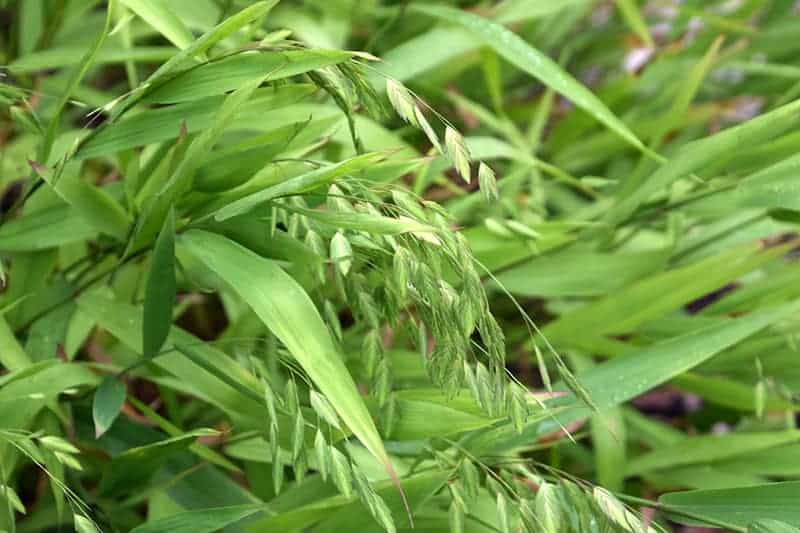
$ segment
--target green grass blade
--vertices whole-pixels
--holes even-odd
[[[676,181],[719,161],[731,158],[744,146],[751,146],[774,138],[796,124],[800,111],[800,101],[795,101],[740,125],[725,130],[710,137],[683,145],[668,162],[662,166],[629,195],[621,199],[607,213],[603,221],[614,226],[627,219],[634,211],[654,194]]]
[[[95,425],[95,437],[100,438],[111,426],[119,414],[123,406],[126,396],[126,386],[114,376],[109,376],[103,380],[95,392],[92,409],[94,425]]]
[[[170,516],[150,521],[133,529],[130,533],[158,533],[166,531],[177,533],[212,533],[230,526],[243,519],[253,515],[268,508],[263,505],[256,504],[252,505],[245,505],[211,508],[181,512]]]
[[[43,162],[48,161],[61,121],[61,116],[65,107],[70,100],[73,93],[91,67],[96,55],[104,43],[112,22],[115,0],[109,0],[104,26],[100,34],[85,53],[78,66],[71,75],[60,97],[54,114],[47,128],[39,153],[39,160]]]
[[[184,49],[190,46],[194,38],[189,30],[170,8],[168,3],[163,0],[120,0],[123,4],[159,32],[171,42],[180,49]]]
[[[176,292],[175,261],[175,228],[174,213],[171,209],[165,218],[163,226],[155,244],[150,271],[145,291],[144,316],[142,336],[143,355],[148,359],[160,351],[169,334],[172,322],[172,309],[174,304]]]
[[[667,508],[678,512],[672,516],[681,523],[697,524],[698,520],[707,520],[716,526],[721,526],[743,531],[755,520],[766,519],[779,520],[795,526],[800,526],[800,482],[794,481],[748,487],[710,490],[698,490],[665,494],[659,498],[659,502]],[[677,513],[685,513],[684,517]]]
[[[449,22],[453,22],[467,29],[490,46],[502,57],[517,67],[538,79],[543,83],[572,101],[633,146],[641,150],[645,150],[644,145],[628,127],[607,108],[605,104],[549,57],[531,46],[518,36],[501,25],[476,15],[457,9],[440,5],[412,4],[412,10]]]
[[[800,430],[788,430],[779,432],[763,432],[737,433],[721,435],[705,435],[686,439],[672,446],[665,446],[634,458],[629,461],[625,468],[625,474],[629,476],[639,475],[656,470],[673,468],[700,463],[705,463],[734,458],[741,455],[759,453],[769,453],[769,449],[783,445],[794,443],[800,440]]]
[[[0,226],[0,252],[4,253],[42,250],[61,246],[93,238],[99,232],[80,215],[76,208],[68,206],[55,206],[50,208],[34,212],[6,222]]]
[[[162,84],[145,99],[149,102],[166,103],[186,102],[208,96],[223,94],[255,79],[263,78],[266,74],[269,81],[276,81],[340,63],[352,59],[353,53],[335,50],[297,50],[283,51],[261,50],[248,50],[190,69]],[[273,89],[279,90],[280,86]]]
[[[121,241],[126,238],[131,221],[129,215],[117,201],[104,189],[90,184],[81,177],[78,166],[74,164],[68,164],[59,177],[52,170],[37,163],[31,162],[31,167],[64,201],[74,207],[73,213],[77,214],[98,232],[108,234]]]
[[[261,257],[224,237],[204,231],[191,230],[182,235],[180,241],[183,246],[229,284],[253,309],[260,318],[291,352],[319,389],[328,399],[344,422],[366,447],[389,471],[394,472],[379,434],[351,376],[328,330],[308,294],[274,262]]]
[[[630,27],[643,42],[646,46],[652,48],[654,44],[646,23],[637,5],[636,0],[615,0],[616,5],[626,22]]]
[[[799,311],[800,303],[793,303],[769,309],[700,329],[636,351],[625,356],[615,358],[578,375],[578,379],[587,391],[600,411],[617,406],[701,364],[717,354],[765,328]],[[510,424],[476,437],[470,445],[477,452],[501,451],[528,443],[538,435],[559,429],[558,425],[551,421],[542,422],[534,421],[518,436]],[[593,413],[582,405],[579,399],[567,395],[549,404],[554,407],[573,405],[566,413],[555,415],[562,424],[588,417]],[[558,390],[566,390],[562,383],[553,387]]]
[[[267,0],[251,5],[225,20],[164,63],[136,90],[131,93],[122,103],[113,106],[108,122],[114,122],[124,113],[164,81],[171,74],[191,58],[202,55],[217,43],[236,32],[246,25],[262,17],[267,13],[277,4],[278,0]]]

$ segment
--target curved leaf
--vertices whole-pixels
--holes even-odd
[[[793,526],[800,526],[800,482],[783,482],[747,487],[724,489],[686,491],[662,495],[659,500],[666,508],[692,518],[691,523],[696,525],[698,520],[708,520],[718,527],[743,528],[755,520],[766,519],[779,520]],[[672,518],[684,523],[689,523],[679,515]]]
[[[319,389],[331,403],[339,416],[370,452],[393,474],[393,470],[376,427],[340,354],[327,328],[310,298],[297,282],[274,262],[260,256],[223,236],[199,230],[190,230],[181,236],[180,243],[231,286],[253,309],[265,324],[287,348],[297,360]]]
[[[119,414],[126,397],[126,386],[112,375],[102,381],[95,393],[92,408],[96,439],[102,436],[111,426]]]
[[[174,249],[174,215],[171,210],[164,221],[164,225],[157,239],[154,249],[152,263],[145,293],[143,328],[143,354],[145,358],[153,357],[162,347],[169,333],[172,322],[172,312],[176,291],[176,283],[174,263],[175,254]]]
[[[133,529],[130,533],[157,533],[165,531],[176,533],[210,533],[224,528],[265,509],[264,505],[255,504],[251,505],[242,505],[195,510],[179,513],[146,523]]]
[[[121,0],[123,4],[146,22],[179,48],[183,49],[188,47],[194,39],[190,31],[169,7],[168,3],[161,0]]]

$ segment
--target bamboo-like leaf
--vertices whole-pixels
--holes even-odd
[[[250,504],[233,506],[210,508],[182,512],[163,518],[150,521],[133,529],[130,533],[158,533],[166,531],[177,533],[211,533],[223,529],[259,512],[266,510],[266,506],[259,504]]]
[[[143,355],[148,358],[152,357],[159,352],[167,338],[172,324],[172,310],[176,296],[175,259],[175,232],[174,213],[170,210],[155,244],[150,271],[147,282],[145,294],[143,329],[142,333],[143,343]]]
[[[695,524],[704,519],[713,521],[713,525],[739,529],[747,527],[751,522],[761,519],[778,520],[794,526],[800,526],[800,482],[785,482],[739,488],[689,491],[664,494],[658,500],[668,509],[676,511],[671,517],[679,522]]]
[[[692,464],[703,463],[734,458],[738,456],[760,452],[768,454],[770,448],[781,446],[800,441],[800,431],[789,430],[780,432],[758,432],[722,435],[709,435],[684,439],[678,444],[671,446],[664,446],[629,461],[625,469],[627,475],[636,475],[655,470],[673,468]]]
[[[219,435],[216,431],[205,429],[197,429],[179,436],[128,449],[115,457],[101,480],[98,490],[103,495],[116,495],[133,492],[139,489],[140,485],[148,481],[151,476],[165,463],[168,457],[185,449],[199,437]]]
[[[95,434],[96,438],[101,437],[111,426],[119,414],[126,398],[126,387],[122,382],[113,376],[109,376],[101,382],[95,393],[94,397],[92,410],[95,427]]]
[[[80,159],[99,157],[127,149],[177,138],[181,133],[181,129],[185,125],[186,133],[196,133],[210,129],[214,123],[217,111],[225,100],[225,96],[210,96],[199,100],[146,110],[99,129],[96,134],[83,143],[74,157]],[[283,87],[276,87],[261,91],[256,91],[251,100],[241,106],[234,115],[234,124],[252,127],[252,122],[244,122],[248,117],[252,117],[254,113],[268,111],[295,103],[312,94],[317,89],[309,84],[289,84]]]
[[[52,169],[35,162],[29,162],[34,171],[66,202],[75,209],[71,212],[84,219],[87,225],[91,226],[95,231],[108,234],[121,241],[126,238],[131,221],[129,216],[118,202],[103,189],[90,184],[81,177],[74,165],[69,165],[58,177]]]
[[[286,51],[258,50],[238,53],[226,58],[207,63],[181,73],[158,87],[145,99],[149,102],[166,103],[187,102],[211,96],[223,94],[255,79],[263,78],[266,73],[268,81],[276,81],[347,61],[353,57],[353,53],[336,50],[292,50]]]
[[[267,0],[258,2],[249,6],[225,20],[190,44],[163,64],[143,83],[119,104],[109,106],[112,110],[109,123],[115,122],[120,116],[137,103],[189,59],[203,54],[220,41],[236,32],[246,25],[266,14],[277,4],[278,0]]]
[[[712,136],[685,144],[671,157],[669,162],[663,165],[644,181],[642,185],[623,198],[605,214],[604,222],[614,225],[625,220],[643,203],[655,193],[679,179],[688,177],[694,172],[701,170],[712,163],[730,158],[735,154],[738,147],[767,142],[797,123],[800,112],[800,101],[795,101],[740,125],[726,129]]]

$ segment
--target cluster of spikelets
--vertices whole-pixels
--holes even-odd
[[[294,196],[273,200],[271,222],[274,232],[280,226],[289,237],[300,241],[320,259],[307,267],[320,287],[333,286],[335,291],[321,295],[323,314],[336,339],[343,342],[339,305],[349,308],[362,335],[361,363],[370,384],[370,394],[380,408],[380,423],[385,437],[390,438],[396,415],[396,401],[393,394],[391,361],[386,352],[384,336],[388,330],[412,330],[429,377],[450,396],[466,390],[490,417],[511,417],[521,429],[528,411],[526,390],[506,377],[505,365],[505,340],[500,326],[490,312],[480,273],[464,236],[457,232],[450,214],[434,202],[425,202],[406,190],[366,183],[353,176],[339,180],[323,195]],[[355,492],[377,521],[388,531],[395,529],[389,509],[341,444],[345,429],[327,399],[309,385],[308,402],[302,402],[296,380],[304,377],[292,368],[282,391],[272,385],[263,366],[255,371],[262,376],[268,415],[267,440],[271,446],[274,489],[278,491],[283,483],[285,458],[281,457],[281,417],[289,417],[290,460],[295,478],[302,481],[310,461],[303,443],[309,430],[314,431],[315,463],[323,479],[330,479],[342,495],[349,496]],[[363,151],[352,116],[359,106],[374,114],[385,112],[380,99],[364,78],[358,63],[349,62],[313,72],[311,79],[328,93],[348,117],[355,150]],[[420,101],[398,82],[387,81],[388,99],[401,118],[420,128],[466,181],[470,180],[471,160],[463,138],[452,126],[445,126],[444,146],[423,113]],[[483,163],[479,163],[479,183],[488,201],[497,196],[494,173]],[[308,420],[308,411],[300,406],[309,403],[317,420]],[[256,368],[264,364],[254,360]]]

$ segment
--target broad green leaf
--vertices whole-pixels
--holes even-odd
[[[252,527],[254,531],[293,531],[302,530],[318,522],[317,530],[321,533],[333,533],[343,531],[363,531],[378,527],[373,518],[356,498],[348,498],[341,495],[331,497],[322,497],[315,501],[306,500],[289,508],[283,507],[283,511],[265,519],[254,523]],[[400,481],[412,507],[416,509],[442,487],[447,477],[440,471],[415,474]],[[408,521],[402,517],[403,503],[398,493],[389,482],[382,481],[375,484],[375,490],[385,500],[392,511],[400,528],[408,528]],[[279,497],[276,506],[281,506]]]
[[[98,490],[101,494],[108,496],[134,492],[140,489],[141,485],[146,483],[165,462],[169,456],[185,449],[199,437],[204,436],[216,436],[218,432],[208,429],[198,429],[177,437],[167,439],[143,446],[130,448],[112,459],[101,480]]]
[[[80,166],[75,164],[68,164],[59,177],[51,169],[37,163],[31,163],[32,168],[63,200],[74,208],[73,213],[85,219],[86,223],[98,231],[112,236],[119,240],[124,240],[127,236],[131,221],[129,216],[122,207],[107,191],[102,188],[92,185],[82,178],[79,171]]]
[[[702,200],[689,209],[710,212],[740,208],[755,208],[800,210],[800,202],[797,198],[797,184],[795,178],[800,167],[800,156],[794,155],[745,177],[735,188],[712,195],[706,200]]]
[[[469,431],[490,426],[497,420],[477,413],[472,410],[459,409],[458,403],[453,401],[451,406],[446,402],[442,403],[420,399],[405,398],[397,399],[397,420],[392,430],[392,440],[414,440],[460,434]],[[446,427],[441,424],[441,420],[448,420]],[[434,393],[434,398],[440,396]]]
[[[264,16],[277,4],[278,0],[267,0],[258,2],[245,8],[221,22],[164,63],[137,88],[121,102],[113,105],[109,123],[113,123],[124,113],[137,103],[189,59],[202,55],[222,40],[238,31],[246,25]]]
[[[329,332],[308,294],[274,262],[262,257],[222,236],[199,230],[191,230],[182,235],[180,242],[190,252],[224,280],[248,303],[262,320],[294,356],[318,388],[332,404],[342,420],[376,458],[392,473],[393,469],[377,429]],[[296,328],[297,324],[304,324],[303,328]]]
[[[679,488],[692,489],[716,489],[751,486],[767,483],[768,479],[762,476],[728,470],[721,470],[715,462],[711,464],[702,464],[679,467],[650,472],[642,475],[643,481],[657,490],[675,490]]]
[[[126,398],[126,387],[120,380],[113,376],[109,376],[103,380],[95,392],[92,409],[96,438],[101,437],[111,426],[119,414]]]
[[[376,70],[400,81],[408,81],[423,73],[448,62],[459,56],[477,49],[479,45],[470,32],[460,28],[435,28],[429,31],[407,40],[382,55],[383,61],[376,66]],[[376,79],[376,85],[383,89],[387,85],[381,77],[380,82]]]
[[[264,505],[256,504],[252,505],[243,505],[202,509],[183,512],[165,518],[149,521],[133,529],[130,533],[159,533],[167,531],[175,533],[212,533],[232,525],[241,520],[267,509]]]
[[[591,419],[591,432],[594,451],[597,482],[610,491],[621,491],[624,479],[624,470],[628,456],[626,449],[627,431],[621,409],[617,407],[608,410],[600,414],[593,415]]]
[[[267,76],[267,80],[271,82],[340,63],[352,58],[353,53],[335,50],[297,50],[283,51],[251,50],[238,53],[222,59],[202,65],[184,72],[160,86],[147,97],[147,102],[167,103],[186,102],[209,96],[219,95],[239,87],[243,84]],[[279,86],[272,90],[280,90]]]
[[[249,387],[239,382],[228,374],[223,370],[211,364],[204,358],[202,353],[192,347],[183,345],[175,345],[176,350],[188,358],[197,365],[215,376],[244,395],[258,402],[261,402],[261,397]]]
[[[687,373],[676,378],[673,383],[682,390],[696,394],[709,402],[722,406],[747,412],[757,412],[757,400],[755,390],[752,385],[728,379],[692,373]],[[792,410],[791,402],[774,394],[770,394],[765,397],[763,406],[766,411]]]
[[[167,38],[171,42],[180,49],[184,49],[188,47],[194,39],[191,33],[176,14],[171,10],[168,2],[164,0],[119,0],[128,8]]]
[[[44,29],[45,23],[45,4],[44,0],[32,0],[20,3],[18,7],[19,13],[19,26],[26,31],[18,31],[18,40],[19,54],[23,56],[31,52],[35,49]]]
[[[75,155],[76,159],[99,157],[127,149],[177,138],[184,123],[188,134],[208,130],[214,124],[215,114],[225,100],[225,96],[211,96],[200,100],[147,110],[109,125],[105,125],[99,129],[98,133],[83,143]],[[317,88],[307,84],[290,84],[282,87],[257,90],[254,97],[237,111],[234,117],[234,124],[247,128],[255,128],[259,125],[245,120],[253,117],[254,113],[270,111],[296,102],[312,94]]]
[[[7,68],[17,74],[28,74],[43,70],[60,68],[80,64],[81,53],[85,52],[85,48],[68,45],[61,47],[34,52],[21,57],[12,62]],[[93,66],[122,63],[129,61],[140,63],[158,63],[166,60],[174,55],[175,49],[171,46],[140,46],[127,49],[121,47],[103,46],[95,55],[92,62]],[[73,94],[73,98],[85,93],[85,88],[77,86]],[[108,101],[106,93],[99,93],[102,99],[96,102],[101,105]],[[98,93],[90,93],[96,96]]]
[[[627,196],[621,199],[606,213],[603,221],[614,226],[625,220],[640,206],[655,194],[679,179],[686,178],[712,164],[732,157],[740,147],[763,143],[774,138],[796,124],[800,109],[800,101],[796,101],[753,119],[743,124],[729,128],[712,136],[688,143],[680,147],[674,155],[637,188]]]
[[[133,237],[129,243],[128,252],[134,252],[148,245],[153,235],[161,229],[169,212],[179,200],[181,196],[189,191],[198,167],[208,158],[208,154],[230,124],[234,121],[236,114],[249,99],[263,80],[263,78],[250,81],[226,96],[216,113],[210,126],[195,138],[184,151],[176,150],[175,170],[168,175],[167,182],[157,189],[155,198],[150,198],[137,224]]]
[[[167,374],[171,378],[165,381],[169,387],[197,398],[221,410],[245,426],[262,428],[263,424],[263,404],[240,392],[177,352],[162,353],[152,360],[152,364]],[[142,354],[142,333],[143,315],[142,308],[118,301],[98,290],[84,293],[78,300],[79,309],[94,320],[98,325],[136,353]],[[168,345],[192,345],[194,353],[203,358],[206,365],[212,365],[242,385],[252,389],[255,394],[261,394],[257,380],[223,352],[173,325],[167,341]]]
[[[4,346],[0,353],[0,364],[7,370],[11,372],[22,369],[30,365],[32,362],[30,358],[24,351],[4,317],[0,314],[0,345]]]
[[[271,200],[284,196],[307,192],[332,182],[338,178],[357,172],[374,164],[386,156],[381,153],[368,153],[337,163],[323,166],[317,169],[265,188],[238,200],[218,210],[215,214],[216,220],[221,221],[244,213]]]
[[[640,456],[631,459],[627,464],[625,470],[627,476],[637,475],[654,470],[665,469],[699,463],[704,463],[727,459],[740,455],[757,452],[769,454],[769,448],[788,444],[800,440],[800,431],[792,431],[778,432],[760,432],[719,435],[706,435],[686,439],[674,445],[662,447]]]
[[[78,208],[69,206],[58,206],[25,214],[0,225],[0,253],[42,250],[91,239],[97,234],[97,229],[78,213]]]
[[[529,0],[504,0],[497,5],[495,14],[498,21],[507,24],[518,22],[523,22],[535,18],[545,17],[567,8],[578,9],[580,5],[586,4],[589,0],[562,0],[559,2],[532,2]]]
[[[780,478],[792,478],[800,476],[800,466],[795,460],[800,450],[800,445],[791,444],[771,449],[766,453],[758,452],[715,462],[714,466],[723,471],[758,476],[764,476]]]
[[[634,330],[647,321],[660,317],[730,282],[785,253],[785,249],[781,246],[765,250],[753,245],[732,249],[690,265],[670,270],[639,281],[559,317],[544,328],[543,332],[551,341],[597,350],[597,340],[601,335],[621,334]]]
[[[751,533],[800,533],[800,529],[788,524],[787,523],[771,519],[761,519],[754,522],[747,527],[747,531]]]
[[[447,6],[427,4],[412,4],[412,10],[449,22],[453,22],[467,29],[491,47],[502,57],[517,67],[538,79],[543,83],[572,101],[577,106],[583,109],[637,149],[645,150],[644,146],[630,129],[605,106],[597,97],[550,58],[524,41],[523,39],[501,25],[471,13]]]
[[[7,380],[0,388],[0,427],[6,429],[25,429],[45,406],[66,390],[86,386],[94,386],[98,381],[98,376],[84,366],[73,363],[59,363],[34,365],[18,370],[4,378],[19,376],[19,379]]]
[[[695,524],[705,519],[711,521],[717,526],[724,526],[732,528],[745,528],[754,521],[766,519],[778,520],[793,526],[800,526],[800,482],[783,482],[749,487],[711,490],[698,490],[663,494],[658,501],[669,510],[675,511],[672,515],[672,519],[685,523],[690,519],[689,523]],[[686,518],[682,517],[680,513],[685,513]]]
[[[164,224],[154,246],[150,270],[145,291],[144,316],[142,335],[143,356],[150,359],[160,351],[170,331],[173,316],[172,309],[175,301],[176,289],[175,264],[175,228],[174,213],[171,209],[165,219]]]
[[[717,354],[778,321],[790,316],[800,310],[800,304],[794,303],[752,313],[748,315],[707,327],[640,349],[598,365],[578,375],[578,379],[601,412],[605,409],[617,406],[697,366]],[[521,435],[515,435],[515,430],[508,424],[474,437],[470,447],[478,451],[503,450],[528,443],[536,437],[549,431],[557,430],[559,426],[550,420],[542,422],[540,417],[528,424]],[[570,407],[565,413],[554,415],[561,424],[585,418],[592,413],[587,407]],[[580,405],[580,400],[569,394],[550,402],[551,407]],[[557,390],[565,390],[564,384],[553,386]]]
[[[765,328],[796,313],[800,307],[798,303],[794,303],[763,310],[696,330],[632,352],[605,362],[578,376],[579,381],[585,386],[600,409],[615,406],[651,388],[700,364],[719,352],[739,342]],[[608,385],[612,383],[619,383],[612,387]]]
[[[586,250],[570,248],[537,257],[504,271],[497,276],[498,282],[515,294],[532,297],[594,296],[609,293],[648,275],[653,276],[665,265],[669,255],[668,251],[652,251],[633,253],[624,253],[602,254]]]

